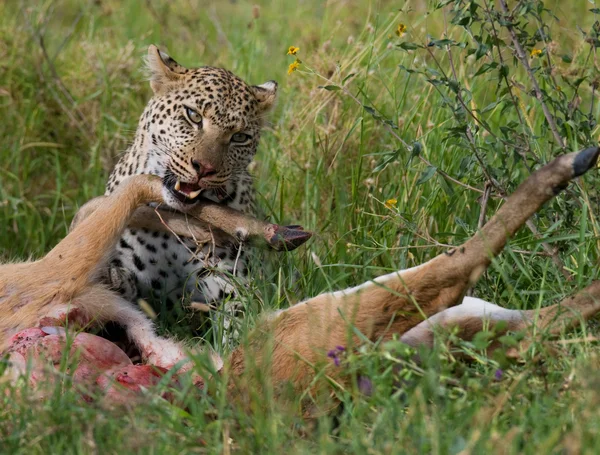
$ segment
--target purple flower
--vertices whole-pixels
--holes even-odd
[[[339,367],[340,363],[340,360],[338,356],[338,352],[335,350],[330,350],[327,355],[327,356],[333,360],[335,366],[338,367]]]
[[[502,378],[503,374],[503,370],[501,369],[497,369],[494,376],[497,381],[500,381]]]
[[[336,348],[332,350],[328,351],[327,356],[333,360],[335,366],[338,367],[340,366],[340,354],[342,354],[345,350],[346,349],[342,346],[336,346]]]
[[[361,393],[367,396],[371,396],[373,392],[373,384],[371,380],[367,377],[365,376],[359,376],[357,382],[358,388]]]

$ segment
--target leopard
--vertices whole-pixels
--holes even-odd
[[[201,201],[209,200],[249,215],[256,214],[255,189],[248,168],[256,154],[265,120],[277,100],[277,83],[271,80],[260,85],[250,85],[226,69],[208,66],[185,68],[155,45],[149,45],[146,61],[152,95],[141,116],[132,143],[116,164],[108,179],[105,196],[112,194],[125,179],[133,175],[146,174],[156,175],[163,180],[163,200],[169,210],[185,214]],[[105,273],[105,281],[129,301],[137,302],[141,299],[161,304],[159,310],[169,312],[186,300],[216,308],[224,301],[232,301],[230,308],[239,309],[239,303],[236,299],[236,286],[246,281],[248,273],[248,253],[244,243],[216,246],[210,242],[198,245],[194,238],[146,229],[131,229],[123,233]]]

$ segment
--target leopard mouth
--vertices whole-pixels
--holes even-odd
[[[165,179],[164,184],[165,186],[178,201],[184,204],[194,204],[199,200],[202,192],[205,188],[201,187],[198,183],[191,183],[183,182],[179,178],[175,179]]]

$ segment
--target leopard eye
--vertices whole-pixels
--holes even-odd
[[[186,107],[186,113],[189,120],[193,123],[200,126],[202,125],[202,117],[199,113],[192,109],[188,107]]]
[[[231,138],[231,142],[236,143],[242,143],[247,141],[252,137],[247,134],[243,133],[235,133]]]

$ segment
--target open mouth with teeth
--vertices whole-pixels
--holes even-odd
[[[183,182],[179,179],[168,179],[165,183],[165,185],[169,190],[174,197],[179,201],[185,204],[192,204],[196,202],[199,198],[204,188],[200,187],[199,183],[187,183]]]

